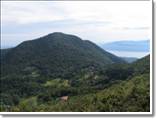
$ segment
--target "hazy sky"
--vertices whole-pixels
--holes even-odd
[[[7,1],[3,1],[1,5],[1,30],[2,28],[1,35],[1,43],[2,47],[9,46],[14,46],[20,43],[25,40],[30,40],[54,32],[62,32],[77,35],[83,39],[87,39],[99,44],[101,43],[114,41],[125,40],[143,40],[151,38],[151,14],[152,16],[151,9],[151,2],[147,1],[116,1],[118,2],[112,1],[73,1],[43,2],[36,2],[32,1],[22,2],[17,1],[15,2]]]

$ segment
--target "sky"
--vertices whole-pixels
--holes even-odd
[[[26,40],[30,40],[55,32],[63,32],[69,34],[73,34],[78,36],[85,40],[89,40],[97,44],[99,44],[116,41],[129,40],[142,40],[151,39],[151,14],[152,16],[151,10],[152,10],[150,1],[89,1],[50,1],[45,2],[41,1],[34,2],[36,1],[27,1],[23,2],[17,1],[1,1],[1,47],[8,47],[15,46],[20,43]]]

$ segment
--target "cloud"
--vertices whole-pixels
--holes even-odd
[[[147,30],[151,28],[149,27],[125,27],[122,29],[127,30]]]
[[[149,2],[110,2],[98,1],[100,2],[92,1],[91,2],[85,1],[72,1],[52,2],[37,1],[39,2],[28,1],[22,2],[18,1],[14,2],[3,1],[2,4],[2,19],[4,22],[7,21],[11,21],[19,23],[25,23],[44,22],[49,21],[64,20],[68,19],[79,20],[90,21],[88,20],[95,21],[110,21],[115,23],[115,24],[126,25],[124,24],[130,25],[127,23],[130,23],[146,25],[148,24],[147,20],[150,18],[149,15],[149,10],[145,9],[149,9],[149,5],[146,4]],[[137,23],[137,19],[138,20],[142,21]]]
[[[57,20],[61,20],[65,18],[65,16],[61,13],[64,11],[59,11],[60,9],[55,7],[55,5],[50,5],[47,3],[43,2],[34,2],[30,1],[24,2],[17,1],[15,2],[3,1],[2,4],[2,22],[14,22],[18,24],[24,24],[40,22],[53,21]]]
[[[1,24],[3,38],[2,40],[12,41],[10,43],[17,39],[21,39],[21,41],[35,38],[39,35],[45,35],[54,31],[69,33],[73,34],[78,35],[84,39],[92,40],[93,42],[98,43],[107,42],[117,40],[140,39],[149,39],[151,35],[150,33],[151,25],[151,2],[147,1],[87,1],[30,1],[2,1],[1,16],[2,26]],[[28,37],[24,37],[20,36],[20,34],[24,36],[30,36]]]

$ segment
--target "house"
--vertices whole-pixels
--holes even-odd
[[[68,100],[68,96],[63,96],[59,98],[61,99],[59,100],[66,101]]]

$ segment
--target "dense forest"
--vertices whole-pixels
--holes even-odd
[[[150,57],[149,55],[131,63],[128,63],[123,59],[112,54],[102,49],[90,41],[84,40],[76,36],[60,33],[53,33],[34,40],[26,41],[14,48],[1,50],[1,70],[0,74],[1,76],[0,81],[1,85],[0,96],[0,111],[7,112],[7,111],[12,112],[150,112]]]

